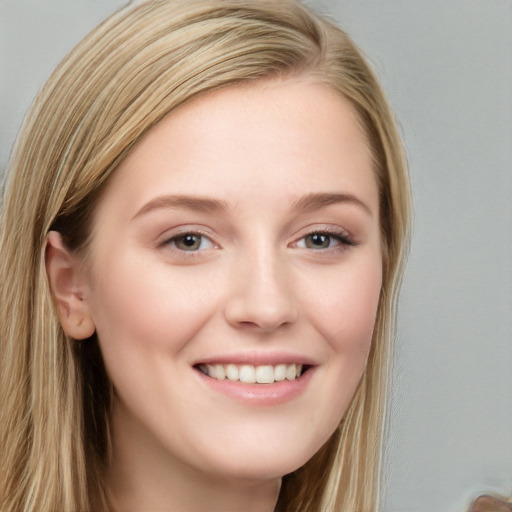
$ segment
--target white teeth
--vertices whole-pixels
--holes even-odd
[[[269,366],[256,366],[256,382],[258,383],[265,384],[274,383],[274,371],[272,366],[268,365]]]
[[[288,365],[286,369],[286,379],[289,380],[294,380],[296,377],[296,365],[294,364],[290,365]]]
[[[226,374],[228,379],[232,381],[235,381],[239,379],[239,371],[237,366],[233,364],[230,364],[226,366]]]
[[[231,381],[239,381],[243,383],[252,384],[256,383],[263,384],[273,384],[271,383],[287,380],[291,381],[301,376],[302,372],[302,364],[279,364],[274,366],[270,365],[259,365],[261,366],[228,364],[226,365],[219,364],[211,365],[199,365],[199,370],[210,377],[219,380],[229,379]]]
[[[219,380],[224,380],[226,376],[226,373],[223,365],[218,364],[214,366],[215,372],[215,377]]]
[[[239,376],[239,378],[240,382],[247,383],[255,383],[256,381],[256,375],[255,366],[245,365],[240,367]]]
[[[274,377],[275,381],[283,381],[286,377],[286,365],[284,364],[279,364],[281,365],[277,365],[274,369]]]

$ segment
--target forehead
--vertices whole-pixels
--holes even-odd
[[[375,208],[377,193],[370,151],[354,110],[347,100],[324,85],[301,79],[276,79],[225,88],[182,105],[149,131],[119,166],[107,188],[106,195],[124,195],[128,203],[139,206],[161,193],[213,195],[234,204],[254,196],[262,199],[279,196],[296,199],[305,192],[321,192],[364,193]]]

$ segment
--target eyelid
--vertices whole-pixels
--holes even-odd
[[[316,225],[305,228],[300,236],[296,237],[290,245],[293,247],[298,247],[298,243],[307,237],[314,234],[323,234],[335,238],[338,242],[335,246],[323,249],[313,249],[316,251],[342,250],[354,246],[358,245],[354,239],[350,232],[340,226],[324,225]]]
[[[169,241],[169,244],[177,250],[181,252],[200,252],[208,249],[213,247],[213,243],[210,238],[200,234],[196,233],[185,233],[185,234],[172,237]],[[187,247],[185,242],[185,247],[179,247],[180,242],[184,242],[187,238],[191,238],[193,242],[199,242],[199,247]]]
[[[160,247],[168,247],[172,246],[174,251],[192,257],[212,248],[217,249],[222,247],[216,240],[215,234],[209,229],[202,226],[194,225],[182,225],[165,231],[156,244]],[[358,245],[353,236],[350,232],[341,226],[320,224],[318,225],[311,225],[304,228],[297,233],[292,242],[287,245],[290,247],[298,247],[298,243],[303,240],[308,236],[315,234],[324,234],[335,238],[338,242],[335,246],[322,249],[310,249],[319,252],[323,252],[348,249],[346,248]],[[196,235],[206,238],[210,241],[211,246],[205,249],[186,251],[176,248],[171,242],[178,238],[187,234]]]
[[[182,225],[170,230],[166,230],[165,234],[160,237],[157,243],[158,246],[163,247],[173,246],[174,250],[181,253],[189,253],[192,255],[206,250],[206,249],[191,251],[184,251],[177,248],[175,246],[172,242],[178,238],[188,234],[193,235],[200,236],[209,240],[212,246],[207,249],[214,248],[221,248],[220,244],[216,241],[213,233],[208,229],[195,225]]]

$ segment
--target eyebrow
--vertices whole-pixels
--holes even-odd
[[[304,212],[314,211],[334,204],[345,203],[351,203],[360,207],[371,216],[373,216],[372,211],[368,205],[357,197],[351,194],[339,193],[312,193],[304,196],[295,201],[293,205],[293,209]]]
[[[228,202],[201,196],[179,195],[163,195],[155,198],[147,203],[133,216],[132,220],[136,218],[158,209],[174,209],[183,208],[193,211],[209,213],[228,210]]]
[[[229,204],[225,201],[202,196],[180,195],[163,195],[155,198],[147,203],[133,216],[132,220],[136,218],[144,215],[154,210],[163,209],[187,209],[193,211],[207,213],[224,212],[230,209]],[[338,193],[310,193],[298,199],[292,203],[291,211],[307,212],[314,211],[334,204],[345,203],[352,203],[359,206],[367,213],[371,216],[373,216],[372,212],[368,205],[352,194]]]

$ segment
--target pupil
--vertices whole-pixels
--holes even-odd
[[[324,234],[317,233],[315,234],[310,235],[310,241],[312,246],[317,247],[326,248],[329,244],[329,240],[330,240],[329,236]]]
[[[200,243],[200,237],[195,235],[184,235],[181,239],[181,245],[185,248],[189,249],[193,249],[198,247]]]

